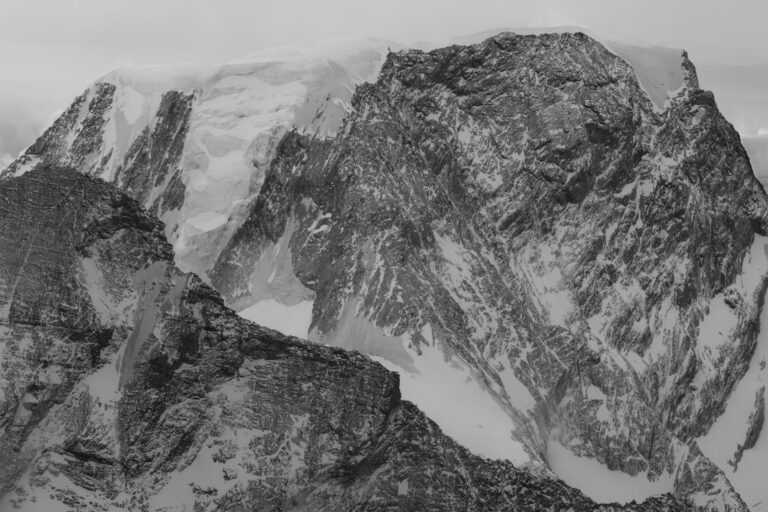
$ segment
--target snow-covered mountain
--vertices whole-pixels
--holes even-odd
[[[753,174],[737,133],[718,111],[711,93],[700,90],[694,66],[678,51],[604,42],[563,30],[558,35],[468,35],[462,47],[419,42],[420,50],[401,51],[396,43],[367,39],[329,42],[311,50],[284,49],[264,52],[213,68],[186,66],[118,70],[94,83],[2,177],[12,181],[39,166],[65,166],[115,184],[163,221],[180,269],[199,273],[243,316],[326,344],[359,350],[400,374],[401,390],[451,437],[478,456],[506,460],[537,474],[560,477],[600,502],[627,501],[667,493],[707,510],[746,510],[768,500],[754,473],[764,461],[760,435],[764,408],[761,322],[768,271],[768,199]]]
[[[388,49],[398,49],[395,43],[374,39],[331,40],[307,49],[285,48],[260,52],[220,66],[206,67],[191,65],[122,68],[103,77],[90,86],[6,174],[19,175],[53,154],[58,162],[76,167],[81,172],[113,182],[139,199],[165,222],[181,268],[205,275],[211,263],[246,214],[263,180],[264,170],[274,156],[276,146],[284,134],[292,129],[322,137],[334,135],[347,111],[355,86],[363,81],[374,80]]]

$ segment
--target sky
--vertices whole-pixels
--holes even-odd
[[[768,32],[764,28],[768,15],[768,2],[753,0],[706,1],[695,0],[377,0],[0,0],[0,62],[3,68],[0,84],[0,123],[45,125],[91,82],[111,69],[124,65],[188,62],[214,63],[229,60],[267,47],[309,43],[321,39],[346,36],[376,36],[404,43],[452,37],[502,27],[582,26],[612,39],[687,49],[696,65],[758,65],[768,67]]]

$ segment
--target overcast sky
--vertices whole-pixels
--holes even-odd
[[[501,27],[583,26],[612,38],[688,49],[695,63],[767,64],[768,39],[766,2],[754,0],[703,1],[699,0],[462,0],[79,0],[0,0],[0,62],[3,66],[0,82],[0,122],[49,122],[55,113],[63,108],[94,79],[119,65],[222,61],[271,46],[301,44],[324,38],[352,35],[371,35],[403,42],[444,38]]]

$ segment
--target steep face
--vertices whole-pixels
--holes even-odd
[[[68,109],[0,178],[22,174],[40,163],[70,166],[81,172],[113,182],[165,222],[168,239],[173,244],[180,267],[204,276],[223,246],[248,213],[250,203],[263,182],[264,171],[285,131],[293,129],[320,137],[333,136],[347,111],[355,85],[365,80],[374,80],[389,45],[385,40],[330,41],[310,50],[261,52],[230,63],[208,68],[196,66],[125,68],[106,75],[77,98]]]
[[[274,275],[264,271],[277,246],[291,257],[295,294],[309,288],[315,295],[311,337],[353,347],[383,359],[403,373],[406,393],[431,415],[440,391],[424,394],[418,383],[449,387],[451,378],[467,387],[478,385],[508,417],[500,435],[517,443],[505,458],[555,465],[556,447],[599,461],[606,467],[649,478],[710,510],[745,509],[720,469],[702,455],[694,440],[708,431],[747,368],[755,349],[768,267],[765,246],[768,199],[753,175],[736,131],[719,114],[711,93],[699,90],[693,65],[682,55],[683,87],[662,112],[653,104],[626,62],[580,33],[536,36],[499,35],[479,45],[390,55],[376,84],[360,86],[353,99],[353,110],[335,140],[321,141],[290,133],[282,142],[252,210],[215,265],[210,279],[231,304],[244,304],[271,288]],[[440,423],[463,443],[483,453],[476,441],[493,433]],[[470,411],[477,395],[451,396],[457,411]]]
[[[505,462],[490,462],[473,455],[446,436],[413,405],[400,400],[397,375],[359,354],[299,341],[245,321],[226,308],[218,294],[192,274],[183,274],[173,267],[171,251],[162,234],[162,226],[136,203],[107,184],[67,169],[43,167],[0,183],[2,311],[0,334],[0,453],[2,457],[0,507],[4,510],[361,510],[541,510],[687,510],[670,495],[625,507],[598,505],[561,482],[532,474]]]

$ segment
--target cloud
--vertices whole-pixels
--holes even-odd
[[[2,170],[6,168],[13,160],[12,156],[9,154],[4,154],[0,155],[0,170]]]
[[[684,46],[698,65],[704,60],[739,63],[763,60],[763,50],[768,44],[768,31],[763,30],[768,4],[745,0],[733,0],[729,3],[697,0],[676,0],[675,9],[669,9],[668,0],[649,0],[629,3],[612,0],[474,0],[469,6],[466,0],[279,0],[73,0],[3,0],[0,21],[0,62],[4,63],[0,91],[0,122],[46,122],[51,111],[64,109],[92,81],[115,67],[128,64],[159,64],[179,62],[219,63],[272,46],[303,44],[325,38],[354,35],[373,36],[403,42],[441,39],[479,32],[500,26],[513,27],[567,25],[585,26],[600,34],[618,34],[624,39],[679,48]]]

